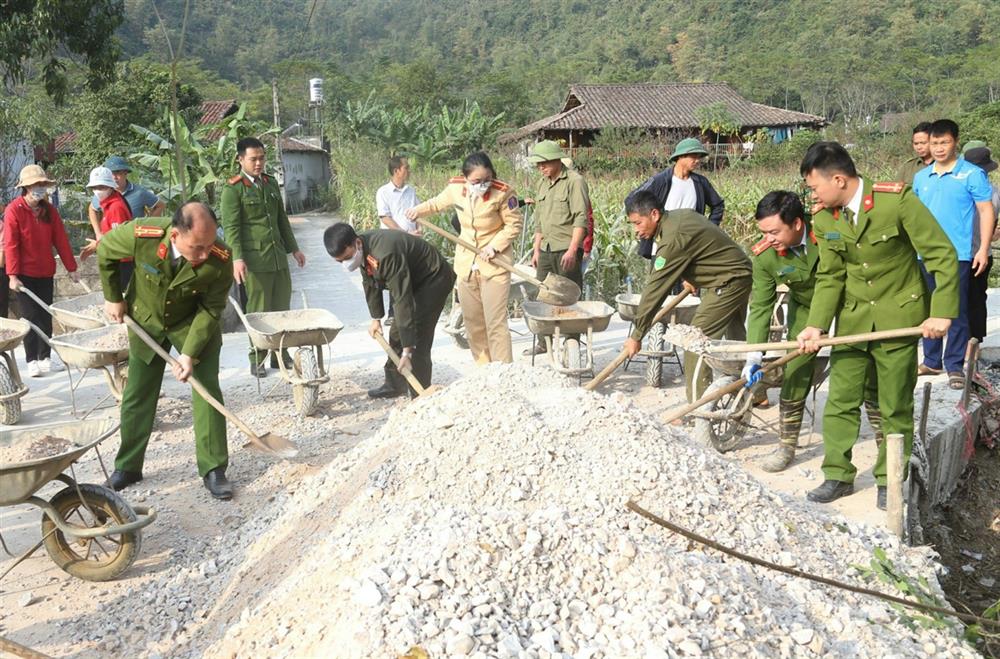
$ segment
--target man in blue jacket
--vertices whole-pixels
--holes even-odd
[[[649,190],[656,196],[663,211],[670,211],[680,209],[690,209],[706,216],[706,206],[711,209],[706,218],[718,227],[721,223],[725,206],[724,201],[705,176],[694,172],[708,152],[697,138],[688,138],[678,142],[670,159],[671,166],[646,180],[637,190]],[[652,241],[640,240],[638,254],[648,259],[652,257]]]

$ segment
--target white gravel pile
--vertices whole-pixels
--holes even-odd
[[[885,531],[829,517],[816,508],[774,494],[734,465],[694,444],[684,434],[657,425],[619,394],[609,397],[585,392],[546,370],[491,364],[430,398],[399,407],[375,438],[332,464],[282,502],[285,515],[266,514],[277,522],[243,553],[244,568],[213,560],[214,590],[252,588],[244,581],[270,566],[280,553],[301,553],[210,647],[216,630],[191,631],[191,643],[171,653],[217,656],[398,656],[417,646],[433,656],[536,657],[804,656],[824,653],[839,656],[976,656],[953,629],[912,628],[884,603],[761,569],[706,551],[624,510],[629,498],[674,522],[766,560],[854,583],[863,583],[852,564],[869,564],[874,547],[883,547],[900,572],[935,582],[933,562],[922,551],[905,549]],[[222,541],[243,544],[262,529],[242,528]],[[263,555],[271,562],[245,567]]]
[[[708,352],[711,346],[711,339],[699,328],[691,325],[676,323],[669,323],[665,328],[663,337],[665,341],[680,347],[687,352],[702,353]]]

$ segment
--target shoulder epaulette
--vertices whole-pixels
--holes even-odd
[[[144,225],[136,223],[134,227],[134,236],[138,238],[161,238],[164,236],[165,232],[164,228],[152,225]]]
[[[770,242],[766,239],[762,239],[751,247],[751,251],[755,256],[761,254],[771,247]]]
[[[241,175],[237,175],[228,179],[227,182],[230,185],[235,185],[239,183],[243,180],[243,176]]]
[[[872,192],[892,193],[897,194],[901,193],[906,186],[905,182],[881,182],[872,184]]]
[[[466,178],[463,176],[454,176],[456,177],[452,177],[449,181],[449,184],[460,183],[464,184],[466,182]]]
[[[230,256],[229,250],[228,250],[217,244],[211,248],[210,253],[215,256],[221,261],[226,262],[229,260]]]
[[[502,181],[493,178],[492,182],[491,187],[500,191],[507,191],[511,187]]]

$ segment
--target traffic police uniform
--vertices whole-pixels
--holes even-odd
[[[273,177],[263,173],[255,182],[244,172],[228,180],[221,193],[221,222],[226,242],[231,246],[233,260],[244,260],[247,269],[245,283],[247,297],[246,312],[284,311],[289,309],[292,285],[287,256],[299,249],[284,208],[278,183]],[[264,355],[250,347],[249,354],[251,364],[260,364]]]
[[[778,297],[777,286],[784,285],[788,290],[786,313],[787,336],[794,338],[806,327],[814,293],[819,256],[818,241],[807,222],[805,226],[802,244],[792,248],[773,248],[768,239],[761,240],[750,249],[753,255],[753,278],[747,332],[747,343],[763,343],[769,340],[771,317]],[[780,424],[779,449],[763,461],[764,471],[782,471],[794,457],[802,422],[805,402],[812,385],[815,373],[815,353],[805,353],[787,363],[783,369],[783,378],[779,401]],[[864,404],[877,441],[881,441],[881,425],[878,413],[874,369],[871,369]]]
[[[681,209],[664,213],[659,222],[654,239],[657,248],[653,258],[653,265],[644,287],[632,334],[633,339],[640,341],[650,329],[653,319],[679,279],[684,279],[700,290],[701,301],[691,324],[701,329],[709,338],[743,340],[746,336],[745,326],[746,307],[752,284],[752,266],[749,259],[735,242],[719,228],[695,211]],[[704,363],[700,368],[698,382],[693,379],[698,357],[697,353],[685,351],[684,364],[687,397],[690,402],[700,397],[711,382],[711,369]]]
[[[404,232],[374,230],[359,234],[362,244],[363,261],[361,269],[363,286],[372,319],[381,319],[384,315],[382,291],[388,289],[395,308],[395,319],[389,331],[389,344],[399,355],[403,347],[413,347],[411,361],[413,374],[424,388],[430,386],[432,374],[431,350],[436,326],[446,302],[454,287],[456,275],[441,253],[423,239]],[[404,391],[407,386],[390,358],[384,366],[386,382],[391,384],[399,391]]]
[[[510,284],[510,273],[460,245],[455,247],[454,270],[458,278],[458,292],[468,339],[473,356],[479,362],[513,362],[507,310]],[[453,208],[456,212],[461,226],[460,236],[480,250],[491,246],[499,254],[513,262],[513,242],[522,229],[523,221],[514,189],[501,181],[494,179],[489,189],[480,199],[469,199],[465,176],[457,176],[452,178],[440,194],[414,207],[418,217],[424,217]]]
[[[820,249],[820,264],[807,326],[827,331],[836,317],[838,335],[847,335],[918,326],[928,317],[953,318],[958,314],[957,255],[948,237],[908,185],[901,183],[874,183],[862,179],[861,204],[856,218],[849,208],[824,209],[814,216],[813,225]],[[913,391],[916,383],[917,337],[836,346],[831,353],[831,375],[823,425],[825,455],[822,468],[826,480],[853,483],[857,470],[851,462],[853,445],[857,441],[866,375],[873,364],[877,374],[878,400],[884,434],[899,433],[904,437],[904,470],[910,458],[913,438]],[[885,443],[881,443],[873,473],[879,486],[886,486]],[[917,259],[918,252],[937,283],[937,289],[929,296]]]
[[[137,222],[120,225],[104,235],[97,248],[98,264],[105,300],[121,303],[124,295],[118,274],[121,259],[133,257],[135,266],[132,282],[127,291],[128,314],[167,351],[172,347],[195,360],[193,374],[217,400],[223,401],[218,379],[219,359],[222,342],[220,320],[233,279],[233,269],[230,251],[223,243],[217,242],[207,260],[194,269],[183,257],[174,264],[169,234],[172,221],[167,218],[146,218],[141,225]],[[114,464],[117,470],[140,473],[154,420],[165,364],[155,352],[130,330],[128,377],[121,401],[121,444]],[[193,413],[198,471],[203,478],[212,469],[227,467],[228,455],[225,418],[193,390]]]

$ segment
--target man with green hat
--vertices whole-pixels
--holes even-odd
[[[724,201],[705,176],[694,172],[704,158],[709,153],[698,138],[686,138],[678,142],[670,158],[671,166],[648,179],[637,190],[648,190],[656,196],[663,211],[671,211],[681,209],[689,209],[706,216],[706,207],[711,210],[707,214],[708,220],[717,226],[721,225],[725,206]],[[652,240],[640,240],[637,254],[648,259],[652,258]]]
[[[128,163],[122,156],[112,155],[104,162],[103,167],[110,169],[117,188],[124,198],[131,211],[133,220],[149,216],[162,216],[165,208],[165,202],[147,188],[133,183],[128,180],[128,174],[132,171]],[[102,213],[99,197],[94,195],[88,208],[88,218],[98,240],[104,235],[100,228]],[[96,248],[96,244],[91,246],[92,250]]]
[[[535,144],[527,160],[535,166],[543,176],[533,200],[535,224],[533,253],[531,263],[536,269],[538,279],[542,280],[551,272],[574,281],[582,290],[583,284],[582,264],[584,240],[587,234],[589,197],[586,183],[577,171],[567,168],[562,161],[568,156],[555,141],[545,140]],[[540,341],[535,354],[546,352],[545,343]]]

